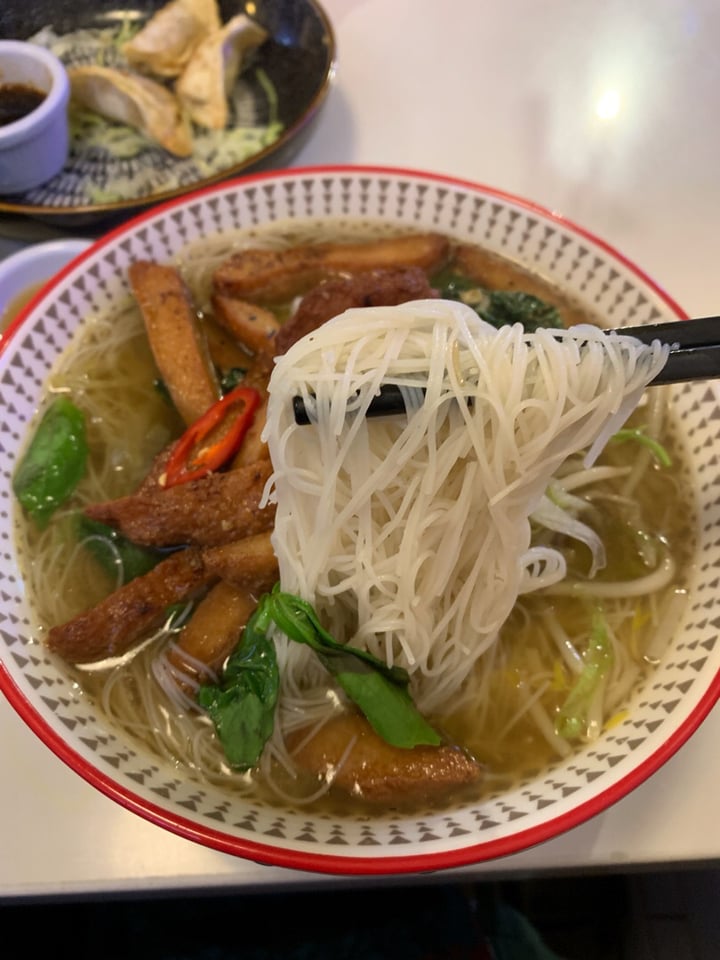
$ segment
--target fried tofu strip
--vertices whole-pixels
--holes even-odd
[[[506,259],[490,251],[470,245],[459,245],[455,252],[454,265],[463,273],[486,289],[506,291],[516,290],[532,295],[557,308],[565,326],[588,322],[588,309],[584,307],[576,300],[563,293],[547,280]]]
[[[175,405],[186,424],[193,423],[219,398],[220,392],[207,346],[201,332],[189,292],[178,270],[173,267],[147,261],[136,261],[129,267],[128,276],[132,290],[141,310],[148,338],[156,364]]]
[[[272,341],[280,328],[280,323],[272,312],[260,306],[241,299],[220,294],[213,294],[211,300],[216,321],[237,339],[254,353],[263,352],[274,354],[274,347]]]
[[[229,543],[203,549],[203,560],[209,572],[237,586],[249,586],[264,592],[270,589],[279,577],[277,560],[272,547],[270,531],[267,531]]]
[[[129,496],[85,507],[87,517],[114,527],[137,544],[148,546],[174,546],[192,544],[207,546],[228,543],[272,529],[275,515],[275,506],[259,507],[263,489],[272,469],[269,460],[224,473],[211,473],[202,478],[166,488],[159,486],[144,488]]]
[[[213,578],[204,565],[201,552],[197,547],[174,552],[145,575],[136,578],[114,592],[98,604],[62,625],[50,629],[47,640],[49,649],[71,663],[91,663],[122,655],[160,626],[166,618],[168,606],[191,599],[203,590]]]
[[[199,603],[188,622],[179,635],[177,642],[167,650],[166,657],[177,685],[189,692],[196,683],[206,682],[220,670],[224,661],[237,644],[241,633],[257,606],[258,598],[248,587],[240,587],[225,581],[220,581],[212,587]]]
[[[215,367],[221,371],[228,371],[234,368],[246,369],[252,360],[252,353],[238,341],[236,337],[217,320],[216,316],[207,313],[202,319],[202,331],[205,337],[211,359]]]
[[[260,596],[271,590],[279,575],[277,562],[270,541],[270,533],[265,533],[226,545],[204,549],[203,556],[206,572],[222,577],[200,602],[174,645],[167,651],[167,657],[178,683],[187,689],[186,677],[202,682],[221,667],[225,659],[234,648],[248,620],[255,610]]]
[[[425,802],[446,795],[450,790],[477,782],[483,774],[481,766],[460,749],[450,745],[420,746],[410,749],[397,748],[387,743],[373,731],[367,720],[358,714],[343,713],[332,718],[311,738],[307,739],[308,730],[302,730],[288,738],[293,757],[300,767],[322,779],[330,776],[334,787],[372,804],[395,804],[399,802]]]
[[[442,265],[448,256],[450,242],[444,237],[431,233],[417,233],[352,244],[330,243],[303,245],[279,251],[250,249],[235,253],[215,270],[213,279],[216,292],[255,301],[283,301],[299,294],[331,276],[360,273],[372,270],[415,266],[425,271],[431,271]]]

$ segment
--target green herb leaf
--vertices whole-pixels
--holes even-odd
[[[518,323],[522,324],[526,333],[531,333],[541,328],[562,328],[562,322],[557,309],[535,296],[521,291],[493,291],[488,294],[487,302],[476,310],[482,318],[496,327]]]
[[[197,701],[209,713],[229,763],[237,769],[247,770],[256,764],[273,729],[274,715],[279,689],[279,674],[274,645],[266,634],[272,622],[292,640],[309,645],[346,694],[360,709],[378,734],[394,746],[409,748],[422,744],[439,745],[442,739],[417,710],[408,692],[408,673],[399,667],[391,668],[370,654],[339,643],[322,627],[312,606],[299,598],[276,589],[262,597],[255,613],[246,626],[239,645],[229,658],[220,684],[201,686]]]
[[[167,556],[167,552],[139,546],[126,538],[116,530],[83,514],[77,514],[77,536],[79,541],[95,558],[107,575],[114,579],[120,571],[122,585],[126,584],[135,578],[148,572],[162,559]]]
[[[256,765],[266,742],[272,733],[274,724],[274,714],[279,688],[279,673],[274,645],[266,634],[270,623],[268,595],[265,595],[244,629],[240,643],[229,658],[220,685],[203,685],[198,692],[198,702],[209,714],[230,765],[239,770],[247,770]]]
[[[88,452],[84,415],[66,396],[60,395],[53,402],[43,416],[29,445],[15,472],[12,483],[14,493],[40,530],[45,528],[55,510],[67,500],[84,474]]]
[[[271,618],[290,639],[307,644],[315,650],[326,669],[330,672],[347,695],[361,710],[375,731],[390,744],[399,747],[409,748],[422,744],[438,745],[441,741],[440,736],[416,709],[408,690],[408,674],[400,667],[389,667],[371,654],[337,642],[321,625],[316,613],[310,604],[295,596],[276,590],[270,595]]]
[[[435,275],[432,280],[432,285],[438,289],[442,298],[460,301],[473,308],[482,319],[496,327],[521,323],[527,333],[535,332],[539,328],[562,328],[563,324],[557,309],[534,295],[515,290],[507,291],[491,291],[483,288],[478,283],[451,269],[446,269]]]

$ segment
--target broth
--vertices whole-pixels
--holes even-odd
[[[114,585],[94,570],[94,559],[71,541],[71,514],[85,503],[121,496],[137,487],[156,454],[181,430],[178,418],[157,390],[154,364],[137,309],[126,302],[111,316],[95,318],[52,375],[53,386],[68,388],[80,407],[91,413],[92,481],[82,481],[72,503],[40,534],[18,514],[22,556],[31,559],[24,572],[43,633],[51,625],[64,622],[108,593]],[[529,771],[544,767],[557,756],[529,712],[520,712],[529,685],[545,684],[543,703],[551,716],[558,710],[571,682],[543,621],[550,607],[568,632],[589,630],[591,601],[549,593],[523,596],[502,631],[492,673],[480,702],[475,698],[432,720],[487,767],[487,775],[481,787],[458,791],[463,796],[501,789]],[[601,576],[606,582],[636,575],[667,549],[681,572],[691,555],[687,519],[693,512],[691,499],[681,482],[680,455],[671,418],[667,418],[659,439],[673,452],[673,466],[665,471],[650,467],[637,497],[621,507],[622,491],[617,485],[601,489],[591,508],[608,550],[608,564]],[[114,664],[72,669],[80,684],[115,724],[127,723],[127,732],[167,758],[187,766],[193,776],[229,785],[238,792],[274,797],[264,775],[232,773],[221,756],[205,767],[188,747],[188,726],[175,727],[174,705],[156,688],[151,706],[145,686],[155,654],[168,641],[164,634],[125,658],[135,672]],[[647,652],[653,642],[647,627],[682,584],[679,576],[659,594],[614,605],[610,626],[628,664],[623,691],[610,720],[621,715],[633,687],[650,667]],[[540,277],[531,276],[512,262],[491,255],[492,275],[498,285],[524,289],[528,285],[573,318],[595,319]],[[227,240],[217,249],[205,249],[202,263],[193,249],[178,258],[201,309],[208,310],[207,277],[227,252]],[[632,469],[638,459],[637,447],[626,444],[606,449],[602,462]],[[201,753],[207,758],[214,735],[206,717],[190,719],[190,726],[201,731]],[[317,801],[322,808],[363,810],[361,801],[329,795]],[[583,545],[568,548],[570,569],[586,571],[589,554]],[[282,791],[298,790],[298,783],[277,767],[273,772]],[[339,240],[367,236],[367,225],[359,232],[344,225]],[[294,225],[282,240],[287,244],[303,242]],[[645,410],[635,412],[632,423],[642,424]],[[254,243],[265,234],[255,230],[248,238]],[[47,584],[60,582],[63,589],[47,590]],[[446,804],[457,798],[455,792],[442,800]],[[284,317],[288,308],[285,303],[277,308]],[[318,785],[308,777],[309,793]],[[212,329],[212,317],[205,316],[204,323]],[[124,397],[118,409],[118,392]]]

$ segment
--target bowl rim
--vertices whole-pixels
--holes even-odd
[[[4,126],[0,126],[0,151],[4,148],[12,146],[41,130],[57,110],[63,110],[70,94],[70,84],[67,72],[59,58],[50,51],[38,45],[19,40],[0,40],[0,58],[4,53],[13,54],[41,64],[50,72],[51,81],[50,86],[42,102],[25,116]]]
[[[720,670],[714,676],[692,711],[648,757],[625,775],[575,807],[523,831],[456,849],[402,856],[359,857],[323,852],[309,852],[236,837],[168,812],[115,781],[84,759],[49,726],[19,689],[0,660],[0,690],[27,725],[57,757],[98,790],[123,807],[185,839],[194,841],[215,850],[265,864],[324,874],[367,875],[382,876],[434,871],[473,865],[521,852],[561,835],[611,807],[654,774],[685,744],[720,699]],[[520,207],[570,231],[597,246],[642,281],[681,321],[689,316],[673,298],[641,268],[609,243],[560,213],[528,199],[494,187],[452,175],[402,167],[355,164],[336,164],[289,168],[251,174],[194,191],[140,213],[92,244],[45,286],[33,303],[26,305],[10,326],[5,340],[0,343],[0,356],[28,317],[59,282],[95,252],[151,219],[221,191],[276,180],[314,176],[403,176],[457,189],[478,192]]]
[[[38,288],[25,305],[31,311],[43,295],[47,286],[52,284],[57,276],[93,243],[92,239],[79,238],[58,238],[34,244],[17,250],[0,260],[0,294],[5,283],[12,288],[9,299],[5,301],[0,298],[0,312],[2,312],[12,299],[18,296],[28,287],[38,284]],[[6,331],[0,331],[0,354],[9,331],[15,325],[12,320]],[[55,265],[50,274],[42,271],[42,276],[36,276],[44,262]],[[28,277],[28,272],[35,275]]]

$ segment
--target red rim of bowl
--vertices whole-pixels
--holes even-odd
[[[407,856],[357,857],[312,853],[278,847],[229,835],[168,812],[111,779],[73,750],[41,717],[15,684],[0,662],[0,689],[21,718],[55,755],[100,792],[137,815],[184,838],[216,850],[270,865],[317,873],[355,875],[392,875],[440,870],[472,865],[517,853],[564,834],[614,805],[656,772],[686,743],[720,698],[720,671],[691,713],[655,752],[630,773],[582,804],[535,827],[511,835],[454,850]],[[511,193],[448,175],[405,168],[356,165],[308,166],[255,174],[193,192],[137,215],[96,242],[62,269],[30,302],[13,321],[0,344],[0,356],[24,322],[56,284],[93,253],[148,219],[195,199],[254,182],[304,176],[347,174],[402,176],[414,177],[491,196],[514,204],[554,222],[593,243],[632,272],[660,298],[679,319],[687,319],[687,314],[666,292],[639,267],[605,241],[557,213]]]

